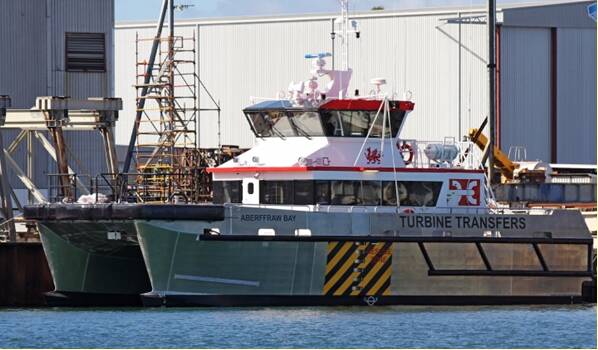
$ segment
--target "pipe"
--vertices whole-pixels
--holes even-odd
[[[496,17],[496,5],[495,0],[488,0],[487,6],[488,14],[487,13],[488,45],[488,66],[489,83],[488,96],[489,108],[488,112],[489,120],[489,136],[488,147],[489,151],[488,164],[488,177],[489,185],[492,185],[493,176],[495,135],[495,128],[496,122],[495,118],[496,102],[496,87],[495,83],[496,79],[496,60],[495,56],[496,44],[495,40],[496,38],[496,25],[495,21]]]

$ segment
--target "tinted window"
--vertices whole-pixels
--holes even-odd
[[[331,204],[336,205],[355,205],[360,203],[359,195],[360,181],[331,181]]]
[[[405,187],[406,196],[402,195],[401,186],[399,187],[400,205],[403,206],[435,206],[437,201],[440,190],[442,186],[442,182],[425,182],[414,181],[410,182],[403,182],[399,183]]]
[[[316,204],[325,205],[329,205],[330,203],[330,181],[315,181],[315,202]]]
[[[363,181],[361,189],[361,204],[366,205],[380,205],[381,201],[381,189],[379,181]]]
[[[310,204],[314,204],[314,181],[308,180],[294,181],[294,204],[305,205]]]
[[[405,115],[405,111],[398,110],[396,111],[391,111],[390,114],[391,128],[393,137],[395,137],[396,136],[403,121],[403,119]]]
[[[388,120],[383,111],[381,109],[380,113],[374,112],[370,112],[370,119],[372,124],[370,137],[381,137],[384,129],[384,137],[390,137],[391,133],[391,128],[389,124],[392,124]],[[387,120],[383,120],[386,118]]]
[[[293,183],[290,181],[260,181],[260,203],[267,204],[293,204]]]
[[[241,181],[215,181],[213,184],[213,201],[215,204],[230,203],[241,203],[241,190],[242,186]]]
[[[418,181],[404,181],[398,182],[398,188],[395,189],[395,181],[385,181],[382,185],[382,205],[396,205],[396,192],[398,191],[400,206],[435,206],[442,186],[442,182],[436,182],[426,181],[422,182]]]
[[[389,206],[396,206],[397,202],[396,201],[396,195],[395,182],[393,181],[386,181],[382,182],[382,205]]]
[[[324,136],[324,131],[321,124],[320,117],[318,112],[294,112],[292,115],[292,121],[296,128],[298,136]]]
[[[322,122],[324,127],[325,135],[332,137],[338,137],[343,136],[343,126],[340,115],[339,111],[322,111],[321,114]]]
[[[256,112],[251,113],[247,113],[247,116],[250,121],[253,128],[257,136],[262,137],[267,137],[272,136],[271,129],[269,124],[264,117],[262,113]]]

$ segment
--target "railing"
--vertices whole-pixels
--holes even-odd
[[[91,176],[86,174],[67,173],[52,173],[47,175],[49,180],[48,189],[48,200],[52,203],[60,202],[62,201],[69,202],[76,201],[80,193],[79,188],[86,184],[91,184]]]
[[[400,139],[395,146],[399,148],[398,157],[402,155],[404,160],[412,159],[406,163],[406,167],[411,168],[450,168],[479,169],[481,164],[481,153],[475,148],[473,143],[469,141],[456,141],[453,137],[440,141],[427,141],[404,139]],[[438,157],[431,159],[426,154],[426,148],[429,146],[437,148],[439,152]]]
[[[18,224],[24,224],[28,227],[26,232],[16,230],[17,227],[15,227],[15,234],[17,235],[12,237],[16,240],[21,240],[38,239],[37,230],[31,230],[35,226],[34,221],[24,219],[22,216],[16,216],[11,218],[0,223],[0,243],[4,243],[10,241],[11,237],[10,233],[12,228],[10,226]]]
[[[225,203],[224,206],[230,210],[234,208],[253,208],[290,210],[304,212],[344,213],[386,213],[407,214],[409,213],[403,211],[408,208],[412,210],[412,207],[404,207],[372,205],[371,206],[363,205],[322,205],[318,204],[312,205],[299,205],[291,204],[285,205],[283,204],[279,205]],[[414,212],[409,214],[445,214],[454,215],[458,214],[462,215],[471,214],[479,215],[484,214],[508,214],[512,213],[523,214],[550,214],[555,210],[540,208],[526,208],[516,209],[504,207],[491,208],[479,207],[470,208],[466,207],[451,207],[435,206],[433,207],[420,207]]]

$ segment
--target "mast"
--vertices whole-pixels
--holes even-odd
[[[488,168],[487,173],[490,186],[492,186],[494,161],[495,131],[496,91],[495,92],[496,86],[495,82],[496,76],[496,69],[495,54],[496,46],[495,39],[496,25],[495,21],[496,17],[496,4],[495,0],[488,0],[487,5],[487,9],[488,49],[488,79],[489,83],[488,94],[489,103],[488,107],[489,127],[488,158]]]
[[[149,89],[148,85],[151,79],[156,56],[160,43],[160,39],[163,27],[164,21],[167,11],[169,3],[169,0],[163,0],[163,2],[157,27],[156,34],[153,42],[149,60],[147,66],[144,79],[144,85],[140,96],[143,97],[147,95]],[[142,98],[137,101],[136,116],[133,129],[131,133],[128,149],[125,159],[122,171],[123,174],[128,173],[130,168],[137,138],[138,131],[144,108],[146,102],[146,98]],[[173,27],[171,22],[171,28]]]

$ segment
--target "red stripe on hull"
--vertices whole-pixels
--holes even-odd
[[[359,172],[373,171],[386,172],[411,172],[434,173],[483,173],[483,170],[475,169],[457,169],[435,168],[397,168],[395,169],[391,167],[354,167],[332,166],[317,166],[313,167],[297,166],[292,166],[288,167],[228,167],[208,168],[207,171],[211,173],[236,173],[259,172],[298,172],[321,171],[336,171]]]

